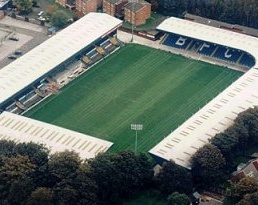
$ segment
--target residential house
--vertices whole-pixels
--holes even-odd
[[[232,181],[237,182],[241,179],[248,176],[248,177],[252,177],[258,179],[258,157],[257,159],[251,160],[246,164],[241,163],[238,167],[236,171],[232,173],[231,178]]]
[[[150,18],[151,16],[151,4],[143,0],[139,0],[141,1],[134,2],[130,2],[125,5],[124,10],[124,20],[136,26],[138,26],[146,23],[146,20]]]
[[[96,0],[76,0],[76,6],[75,8],[77,12],[80,15],[78,16],[83,16],[91,12],[96,12],[97,10],[98,5],[98,1]]]
[[[104,12],[112,16],[114,16],[118,18],[123,19],[124,13],[124,5],[128,3],[128,0],[103,0],[103,12]]]

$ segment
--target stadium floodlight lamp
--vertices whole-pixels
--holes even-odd
[[[141,124],[131,124],[131,130],[135,130],[135,154],[137,154],[137,143],[138,139],[137,135],[137,131],[139,131],[143,129],[143,125]]]

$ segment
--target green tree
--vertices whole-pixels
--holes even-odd
[[[184,168],[175,164],[175,162],[171,161],[170,161],[163,164],[161,171],[157,176],[156,174],[155,180],[159,190],[165,195],[178,191],[184,193],[191,193],[193,188],[192,185],[192,180],[190,172]]]
[[[81,160],[78,154],[72,151],[63,151],[65,152],[61,152],[50,155],[49,163],[48,164],[48,168],[50,175],[51,179],[56,183],[60,182],[63,180],[73,180],[76,176],[77,171],[80,166],[81,162]]]
[[[77,172],[77,176],[73,182],[73,186],[77,188],[78,197],[77,200],[77,204],[79,205],[83,205],[87,204],[92,205],[97,205],[99,204],[97,196],[97,186],[94,180],[91,178],[89,170],[89,166],[87,162],[83,162]]]
[[[53,12],[50,19],[51,24],[54,26],[61,28],[65,27],[68,23],[68,19],[70,18],[68,14],[63,10],[58,10],[54,12]]]
[[[94,159],[89,161],[91,175],[96,182],[98,189],[98,196],[101,204],[112,204],[112,205],[121,203],[122,199],[131,197],[134,193],[141,189],[145,186],[147,181],[151,181],[152,177],[151,165],[147,157],[142,154],[138,155],[134,155],[134,153],[130,151],[124,151],[120,153],[107,153],[99,155]]]
[[[1,157],[0,160],[0,198],[2,201],[6,199],[13,200],[11,204],[15,204],[18,200],[22,201],[26,198],[29,193],[28,189],[29,190],[33,190],[34,186],[30,179],[31,174],[35,171],[35,165],[31,163],[28,157],[26,156],[16,155],[18,156],[6,157]],[[21,192],[19,196],[13,197],[13,194],[17,192],[20,189],[27,189],[25,190],[21,190]],[[26,185],[26,187],[23,186]]]
[[[189,205],[190,203],[190,201],[187,195],[185,194],[181,194],[177,192],[173,192],[173,193],[169,195],[167,199],[168,203],[166,204],[171,205]]]
[[[9,157],[14,155],[15,153],[16,144],[12,141],[2,140],[0,140],[0,157],[1,155]]]
[[[53,200],[53,194],[51,189],[49,188],[43,187],[39,187],[31,193],[26,202],[25,205],[53,205],[54,201]]]
[[[207,187],[213,187],[218,185],[225,180],[225,160],[220,150],[215,146],[211,144],[206,144],[201,148],[193,155],[191,159],[192,165],[192,174],[194,182],[199,186],[204,188]]]
[[[254,193],[258,191],[258,182],[255,178],[249,177],[243,177],[236,185],[235,190],[234,197],[239,200],[244,198],[243,197],[247,194],[250,194]]]
[[[239,202],[238,201],[237,205],[257,205],[258,203],[258,192],[257,192],[250,194],[246,194],[243,199]]]
[[[10,204],[15,205],[19,205],[25,203],[25,202],[30,195],[33,190],[35,189],[35,185],[31,177],[26,176],[22,176],[20,177],[12,183],[9,189],[7,199],[9,203]]]
[[[16,6],[19,11],[26,12],[30,12],[32,10],[32,6],[33,4],[32,0],[13,0],[14,5]]]
[[[253,107],[255,108],[250,108],[247,110],[239,114],[235,122],[236,123],[240,124],[247,129],[249,135],[249,139],[248,140],[255,143],[258,143],[258,107]]]
[[[41,187],[42,186],[48,186],[48,174],[47,170],[48,166],[48,160],[49,150],[45,147],[43,145],[39,145],[31,142],[27,143],[20,143],[16,145],[15,152],[20,155],[29,157],[30,161],[35,165],[36,165],[35,170],[32,176],[31,177],[34,181],[36,185],[37,186]]]

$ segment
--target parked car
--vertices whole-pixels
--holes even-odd
[[[40,16],[44,14],[44,11],[40,11],[38,14],[38,16]]]
[[[10,38],[9,36],[9,40],[18,41],[19,39],[19,38],[15,36],[11,36]]]
[[[20,50],[16,50],[14,53],[14,55],[22,55],[22,51]]]
[[[18,58],[14,55],[9,55],[8,58],[13,60]]]

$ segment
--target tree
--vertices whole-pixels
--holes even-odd
[[[95,180],[98,187],[98,196],[101,204],[119,204],[122,199],[129,198],[136,192],[141,189],[146,185],[147,181],[151,181],[152,175],[151,165],[147,157],[143,154],[137,155],[130,151],[124,151],[120,153],[107,153],[99,155],[93,160],[88,161],[92,178]]]
[[[53,205],[53,194],[51,189],[49,188],[43,187],[39,187],[31,193],[26,202],[25,205]]]
[[[250,194],[246,194],[243,199],[239,202],[238,201],[237,205],[257,205],[258,203],[258,192],[257,192]]]
[[[253,107],[255,108],[250,108],[247,110],[239,114],[235,122],[240,124],[247,129],[249,136],[249,140],[250,140],[255,143],[258,143],[258,123],[258,107]]]
[[[61,28],[66,26],[68,23],[68,19],[70,18],[68,14],[64,12],[66,11],[63,10],[58,10],[54,12],[53,12],[51,16],[50,21],[53,26]]]
[[[50,176],[53,181],[53,183],[57,183],[62,181],[63,180],[68,180],[72,181],[76,176],[77,171],[80,166],[81,162],[81,160],[78,154],[72,151],[66,151],[62,152],[56,153],[52,155],[51,154],[48,165],[48,169],[50,174]]]
[[[2,140],[0,140],[0,155],[6,156],[9,157],[14,155],[15,153],[16,144],[12,141]]]
[[[10,199],[12,200],[12,204],[15,204],[18,200],[22,201],[26,198],[30,191],[28,191],[34,189],[34,185],[31,181],[30,178],[31,174],[35,171],[35,165],[31,163],[28,157],[26,156],[16,155],[18,156],[6,157],[1,157],[0,160],[0,199],[2,200],[6,199]],[[20,188],[23,189],[19,196],[14,197],[13,199],[13,194],[17,192]]]
[[[33,190],[35,189],[35,185],[33,181],[30,177],[26,176],[22,176],[16,180],[12,183],[8,192],[7,201],[8,199],[9,204],[15,205],[19,205],[24,203],[30,195]]]
[[[238,138],[234,136],[230,136],[225,132],[223,133],[216,134],[210,141],[211,143],[212,144],[219,148],[223,155],[228,160],[226,161],[231,161],[232,155],[234,150],[236,146],[237,148]]]
[[[32,0],[13,0],[14,5],[16,6],[19,11],[26,12],[30,12],[32,10],[32,6],[33,4]]]
[[[189,205],[190,203],[190,201],[187,195],[178,193],[179,192],[173,192],[173,193],[169,195],[167,201],[168,201],[168,205]]]
[[[192,192],[192,181],[191,174],[184,168],[177,165],[172,161],[170,161],[163,164],[161,171],[157,176],[156,174],[155,180],[159,190],[160,190],[162,194],[167,195],[173,192],[179,191],[180,192],[184,193],[188,193]]]
[[[47,183],[48,175],[47,171],[48,165],[48,160],[49,150],[45,147],[43,145],[39,145],[31,142],[27,143],[20,143],[16,145],[15,152],[20,155],[28,157],[31,163],[33,163],[35,166],[35,170],[32,176],[30,177],[33,179],[37,186],[46,186],[49,184]]]
[[[215,146],[211,144],[206,144],[201,148],[193,155],[191,159],[192,169],[192,174],[194,182],[199,186],[204,188],[207,187],[213,187],[219,185],[225,178],[225,160],[220,150]]]
[[[97,192],[98,188],[95,182],[90,176],[88,163],[84,162],[84,164],[83,162],[78,170],[78,172],[77,176],[73,182],[73,186],[77,188],[78,197],[77,200],[77,204],[79,205],[83,205],[87,204],[92,205],[97,205],[99,204],[97,196]]]
[[[243,198],[246,194],[250,194],[254,193],[258,191],[258,182],[255,178],[249,177],[244,177],[236,184],[234,196],[238,200]]]

